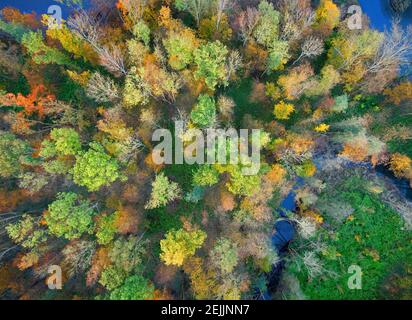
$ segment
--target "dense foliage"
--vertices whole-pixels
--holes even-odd
[[[0,299],[92,299],[125,300],[148,299],[287,299],[411,299],[412,155],[412,84],[408,75],[412,50],[412,28],[403,28],[397,20],[384,33],[373,29],[364,17],[360,29],[350,27],[349,5],[357,1],[262,0],[258,1],[230,0],[97,0],[85,8],[77,1],[57,1],[71,7],[70,15],[60,23],[46,14],[23,13],[13,7],[1,8],[0,25]],[[259,157],[256,164],[244,153],[236,163],[178,163],[179,154],[158,153],[156,135],[160,127],[172,133],[161,142],[188,148],[191,159],[203,156],[193,145],[196,137],[216,129],[239,133],[243,129],[261,129],[255,140],[253,136],[230,143],[227,139],[210,144],[205,156],[211,157],[223,149],[223,159],[232,157],[233,148],[252,151],[258,147]],[[295,229],[295,238],[281,250],[275,246],[274,223],[289,220]],[[61,266],[63,274],[63,290],[47,290],[48,266]],[[361,268],[362,289],[350,289],[351,269]],[[167,157],[173,164],[156,162],[154,155]],[[280,279],[274,289],[272,279]],[[174,127],[177,119],[182,128]],[[246,173],[257,165],[253,174]]]

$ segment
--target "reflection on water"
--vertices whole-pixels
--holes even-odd
[[[361,6],[364,13],[369,17],[370,21],[372,27],[381,31],[388,27],[389,29],[392,19],[398,16],[400,17],[402,26],[406,27],[412,23],[412,3],[409,5],[407,10],[401,15],[397,15],[390,5],[390,0],[358,0]],[[394,0],[397,1],[408,2],[405,0]]]

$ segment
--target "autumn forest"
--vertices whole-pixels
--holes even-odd
[[[390,23],[382,31],[375,28],[356,0],[55,0],[52,12],[32,12],[0,3],[0,300],[345,300],[412,300],[412,84],[411,80],[412,26],[401,21],[412,1],[388,0],[394,13]],[[206,146],[208,158],[222,150],[224,159],[232,157],[232,146],[258,154],[258,163],[243,155],[235,162],[179,162],[176,151],[165,164],[155,160],[166,155],[158,150],[157,132],[170,132],[173,147],[179,144],[193,157],[199,156],[199,149],[190,148],[197,137],[213,130],[249,133],[249,137],[230,145],[229,138]],[[68,14],[59,12],[60,7],[68,8]],[[253,164],[256,172],[247,173]]]

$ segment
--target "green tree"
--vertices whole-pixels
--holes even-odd
[[[7,178],[14,177],[22,172],[22,164],[28,163],[32,157],[30,155],[32,150],[29,145],[25,142],[19,139],[15,135],[8,133],[0,133],[0,177]]]
[[[51,233],[59,237],[63,237],[70,240],[78,238],[85,233],[92,234],[94,225],[93,220],[95,213],[91,206],[89,201],[80,199],[78,195],[72,192],[66,193],[59,193],[56,200],[51,204],[49,205],[48,210],[45,216],[45,220]]]
[[[73,129],[69,128],[60,128],[58,129],[53,129],[50,134],[52,141],[54,141],[56,152],[61,155],[76,155],[81,149],[81,143],[79,134]]]
[[[193,109],[191,113],[191,119],[193,123],[197,126],[201,128],[212,126],[216,121],[216,107],[215,100],[211,97],[207,95],[199,95],[198,102]]]
[[[146,252],[145,246],[147,245],[147,242],[136,236],[131,236],[124,238],[120,238],[115,240],[111,249],[109,253],[109,257],[116,267],[124,271],[128,274],[132,273],[137,271],[142,263],[144,256]]]
[[[178,184],[169,180],[163,173],[158,174],[152,184],[152,190],[151,197],[149,201],[144,208],[149,209],[153,209],[165,206],[169,203],[181,197],[181,190]]]
[[[278,37],[278,33],[280,18],[279,12],[275,10],[273,4],[265,0],[261,1],[258,7],[259,15],[259,22],[254,31],[253,34],[257,42],[267,48],[273,47],[273,43]]]
[[[139,20],[135,26],[134,26],[132,31],[134,36],[145,44],[145,46],[148,46],[150,42],[150,29],[147,25],[143,20]]]
[[[75,165],[72,171],[74,180],[74,182],[81,186],[85,186],[90,191],[98,191],[101,187],[110,185],[113,182],[120,178],[119,167],[118,162],[105,152],[104,148],[99,143],[92,142],[88,151],[77,156]]]
[[[219,41],[215,41],[203,45],[194,51],[194,61],[198,69],[195,72],[195,76],[197,79],[201,78],[205,80],[206,85],[213,90],[217,85],[222,84],[227,85],[226,72],[226,60],[228,53],[228,48]]]
[[[110,300],[140,300],[153,299],[154,295],[154,287],[152,283],[141,275],[134,275],[127,278],[122,286],[112,291],[110,295]]]
[[[54,48],[47,46],[44,42],[43,37],[41,31],[36,32],[31,32],[25,33],[22,37],[22,43],[32,57],[33,61],[38,64],[50,64],[67,65],[71,65],[72,63],[69,57],[60,51]]]
[[[101,276],[99,282],[101,284],[109,290],[111,291],[121,286],[124,282],[127,276],[126,272],[120,269],[113,266],[109,266],[102,271]]]
[[[171,265],[182,266],[184,260],[194,255],[196,250],[202,246],[206,238],[206,233],[200,230],[192,231],[187,231],[183,229],[177,230],[172,230],[167,233],[166,238],[160,241],[161,252],[160,257],[163,262],[167,265]]]
[[[214,265],[224,274],[228,274],[232,273],[238,262],[238,249],[237,244],[226,238],[222,238],[217,241],[215,246],[212,250],[210,255],[210,259],[213,265]]]
[[[96,232],[97,242],[102,245],[106,245],[112,241],[115,235],[117,230],[115,224],[116,214],[112,214],[110,215],[106,215],[101,217],[98,223]]]
[[[219,182],[219,172],[213,167],[209,165],[203,165],[198,168],[195,172],[193,178],[193,182],[195,186],[211,186]]]
[[[40,228],[40,219],[26,214],[22,218],[21,220],[15,223],[6,226],[6,230],[10,238],[16,243],[27,249],[32,249],[36,248],[39,244],[44,243],[47,239],[47,235],[46,231]]]
[[[169,33],[168,37],[163,41],[165,47],[169,57],[169,63],[172,68],[176,70],[181,70],[185,68],[188,64],[192,63],[193,59],[194,50],[199,46],[199,42],[196,38],[195,34],[190,29],[186,28],[179,32],[174,31]]]

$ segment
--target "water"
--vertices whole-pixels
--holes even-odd
[[[47,14],[49,6],[54,5],[59,5],[62,9],[63,19],[67,18],[67,17],[72,9],[53,0],[0,0],[0,8],[11,7],[18,8],[21,12],[26,13],[30,13],[34,12],[40,15]]]
[[[363,13],[369,17],[371,26],[375,29],[382,31],[386,29],[390,28],[391,22],[395,15],[389,4],[389,0],[358,0],[362,8]],[[401,25],[405,28],[412,23],[412,3],[406,12],[405,12],[400,16],[401,20]]]

